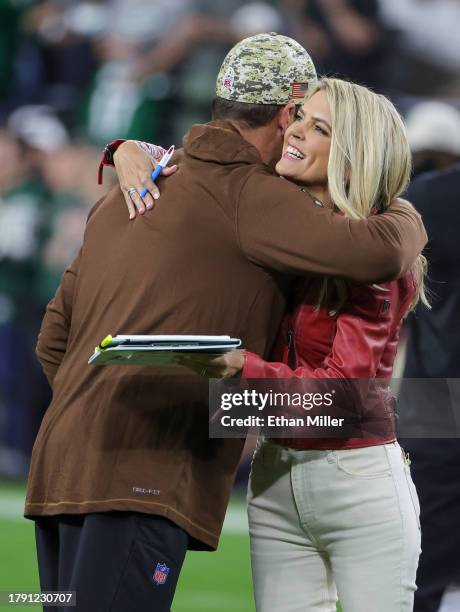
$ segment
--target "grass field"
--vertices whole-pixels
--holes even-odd
[[[249,553],[249,543],[244,502],[241,498],[234,497],[228,510],[222,538],[218,551],[214,553],[192,552],[187,555],[178,586],[172,612],[255,612],[252,595]],[[22,517],[24,494],[24,487],[16,485],[0,485],[0,591],[10,590],[17,591],[39,591],[34,538],[33,523]],[[37,612],[40,608],[36,606],[14,606],[14,610]],[[0,606],[4,611],[8,608]]]

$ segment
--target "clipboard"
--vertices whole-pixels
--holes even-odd
[[[113,337],[109,334],[95,349],[88,361],[88,365],[131,365],[144,366],[148,365],[161,366],[171,366],[178,365],[175,358],[177,354],[194,353],[198,352],[219,355],[236,349],[241,346],[241,340],[225,335],[214,336],[208,335],[118,335]]]

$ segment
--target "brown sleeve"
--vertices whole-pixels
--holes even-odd
[[[48,303],[37,341],[36,354],[51,387],[53,386],[54,378],[66,352],[68,337],[71,323],[72,307],[81,256],[81,251],[64,274],[59,287],[53,299]]]
[[[398,278],[410,268],[427,242],[427,236],[420,216],[410,204],[399,200],[384,214],[373,216],[365,220],[353,220],[316,205],[299,187],[281,178],[260,170],[251,174],[240,192],[237,210],[237,234],[243,252],[253,262],[279,271],[298,275],[313,274],[340,277],[359,283],[369,284]]]
[[[72,310],[83,247],[81,247],[79,253],[70,266],[64,273],[59,286],[53,299],[48,303],[37,341],[36,354],[51,387],[52,387],[55,376],[66,352],[72,316]],[[95,204],[89,213],[87,222],[102,203],[106,195]],[[111,192],[118,188],[114,187]]]

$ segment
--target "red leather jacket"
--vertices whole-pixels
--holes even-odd
[[[323,304],[318,310],[317,305],[321,279],[310,279],[300,285],[296,297],[297,305],[292,314],[285,317],[273,353],[274,362],[267,362],[257,355],[246,351],[244,368],[242,374],[243,378],[294,378],[390,379],[396,354],[402,321],[414,296],[416,288],[413,276],[410,272],[400,279],[377,286],[352,286],[345,303],[338,314],[331,310],[336,298],[330,290]],[[390,428],[392,433],[383,439],[347,438],[323,438],[285,439],[276,441],[286,446],[302,449],[324,449],[355,448],[387,443],[395,440],[394,429]],[[384,403],[375,402],[368,414],[369,418],[384,417]],[[383,412],[379,416],[376,411]]]

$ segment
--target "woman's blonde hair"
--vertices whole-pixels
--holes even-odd
[[[385,97],[375,93],[360,85],[333,78],[325,78],[318,81],[309,94],[309,98],[319,91],[323,91],[329,103],[332,121],[332,131],[330,152],[328,164],[328,187],[331,198],[336,207],[347,216],[354,219],[363,219],[386,210],[394,199],[401,195],[409,183],[411,171],[411,153],[403,120],[391,102]],[[419,255],[413,267],[413,271],[417,288],[416,296],[410,306],[412,310],[419,300],[429,307],[424,281],[428,263],[423,255]],[[328,286],[323,286],[323,298]],[[344,294],[338,285],[339,296]]]

